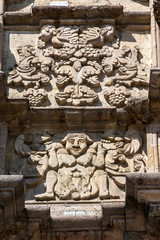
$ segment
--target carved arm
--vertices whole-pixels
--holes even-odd
[[[95,167],[102,168],[104,167],[105,159],[104,157],[105,153],[106,150],[103,148],[101,144],[98,144],[97,155],[97,157],[93,159],[93,164]]]
[[[57,169],[59,165],[56,151],[56,144],[53,144],[51,149],[49,153],[49,167],[55,170]]]

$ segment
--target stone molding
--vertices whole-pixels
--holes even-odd
[[[0,175],[0,225],[1,227],[0,232],[1,236],[8,230],[13,226],[18,216],[21,215],[24,209],[24,200],[23,181],[23,176],[16,176]]]
[[[152,239],[152,237],[158,240],[159,233],[158,226],[159,217],[160,191],[160,173],[138,173],[134,174],[127,174],[126,197],[126,202],[111,201],[111,203],[107,203],[97,204],[98,208],[94,208],[94,205],[90,205],[90,210],[86,211],[86,215],[82,215],[85,209],[82,205],[77,205],[73,208],[69,203],[62,206],[58,205],[54,207],[49,204],[48,207],[42,204],[38,205],[35,203],[26,203],[26,208],[29,214],[30,222],[42,215],[42,222],[44,215],[46,220],[49,219],[49,214],[51,219],[50,225],[55,232],[65,231],[70,231],[70,232],[79,230],[84,231],[93,228],[97,231],[101,231],[101,229],[108,229],[106,234],[114,239],[117,233],[119,234],[119,239],[135,239],[137,232],[139,237],[145,236],[147,240],[148,239]],[[94,218],[96,211],[98,211],[99,217]],[[46,214],[41,214],[39,214],[45,210]],[[93,218],[91,213],[94,209]],[[113,230],[116,232],[112,235]],[[153,210],[156,208],[158,210]],[[99,206],[101,209],[100,211]]]
[[[121,6],[114,6],[107,5],[103,6],[79,6],[69,7],[71,6],[66,7],[62,7],[42,6],[33,6],[32,11],[32,13],[5,12],[5,24],[8,25],[14,25],[18,24],[23,25],[30,24],[34,24],[38,23],[40,19],[70,19],[68,18],[75,19],[79,19],[79,17],[82,19],[90,19],[98,18],[102,19],[106,17],[106,15],[108,19],[112,18],[117,17],[123,13],[123,7]]]
[[[160,173],[139,173],[135,174],[127,174],[126,200],[126,204],[119,202],[111,202],[110,204],[102,203],[102,211],[98,210],[99,214],[99,218],[92,218],[95,220],[90,222],[87,214],[85,222],[89,224],[89,228],[95,227],[97,223],[97,230],[93,233],[96,234],[102,227],[105,231],[107,227],[107,233],[103,232],[104,235],[112,237],[112,239],[116,239],[116,233],[119,234],[119,239],[123,239],[124,230],[125,228],[125,239],[133,239],[136,237],[145,237],[145,239],[158,239],[159,235],[159,219],[160,215],[159,211],[160,199]],[[53,238],[53,232],[48,229],[54,229],[57,235],[58,232],[63,230],[66,235],[68,230],[73,232],[81,229],[82,232],[87,230],[88,234],[92,234],[86,228],[86,224],[79,225],[79,221],[83,219],[81,213],[84,211],[83,206],[76,206],[80,210],[76,216],[69,214],[65,225],[61,223],[65,223],[64,212],[63,207],[61,210],[61,214],[55,218],[57,209],[53,209],[51,205],[46,206],[41,204],[31,203],[26,203],[27,214],[28,222],[29,220],[28,230],[32,239],[36,239],[37,236],[47,239],[46,228],[48,232]],[[7,176],[1,175],[0,189],[3,189],[4,195],[2,193],[0,200],[1,209],[0,213],[1,219],[0,223],[1,229],[2,234],[5,228],[2,219],[5,219],[5,223],[9,223],[8,227],[12,225],[17,217],[19,215],[23,212],[24,206],[22,176]],[[9,209],[8,201],[12,201],[13,197],[15,199],[14,206]],[[70,209],[74,214],[75,209]],[[115,231],[113,236],[113,230]]]
[[[40,20],[49,19],[53,19],[59,21],[63,24],[67,23],[69,18],[72,19],[69,21],[73,22],[72,18],[73,19],[82,22],[83,19],[87,19],[87,23],[91,22],[95,24],[101,24],[107,15],[107,19],[116,19],[116,22],[119,24],[137,25],[137,29],[139,25],[149,25],[150,21],[150,11],[140,12],[131,11],[129,12],[123,12],[123,5],[106,5],[100,6],[96,5],[86,6],[61,7],[43,6],[36,6],[36,5],[32,7],[32,13],[22,12],[5,12],[4,17],[6,26],[9,25],[11,26],[16,25],[38,25]]]

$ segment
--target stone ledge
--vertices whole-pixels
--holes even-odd
[[[159,236],[159,232],[160,202],[160,173],[136,173],[132,174],[127,174],[126,199],[126,203],[121,201],[115,201],[96,203],[84,204],[76,202],[71,204],[67,202],[61,204],[57,202],[55,204],[48,202],[44,204],[39,202],[26,203],[26,205],[28,224],[30,231],[36,231],[37,228],[44,233],[48,229],[47,231],[63,231],[64,233],[67,231],[90,231],[94,229],[94,231],[106,231],[107,236],[112,236],[113,230],[118,234],[124,235],[125,239],[134,239],[135,233],[138,232],[138,237],[145,237],[147,233],[151,236]],[[17,193],[17,189],[20,183],[22,191],[22,176],[0,176],[0,188],[6,189],[4,188],[10,189],[11,185],[15,189],[15,193]],[[2,217],[4,213],[2,204],[1,202],[0,217]],[[19,210],[23,211],[23,198],[20,199],[22,204]],[[154,193],[152,195],[153,191],[158,194],[156,199]],[[3,229],[3,220],[0,223]],[[15,194],[16,198],[19,196],[19,194]]]
[[[4,175],[0,175],[0,228],[1,226],[0,232],[0,236],[4,234],[2,233],[11,227],[10,226],[14,225],[15,221],[16,218],[23,212],[24,208],[24,201],[23,182],[23,176],[18,176],[20,175],[14,176]]]
[[[23,176],[21,175],[0,175],[0,189],[4,190],[0,192],[2,192],[6,190],[6,193],[9,189],[9,191],[13,192],[13,196],[15,207],[14,205],[15,212],[15,216],[20,212],[23,210],[24,206],[24,200],[23,183]],[[5,202],[4,202],[5,204],[7,203]]]
[[[129,231],[145,231],[147,227],[146,224],[146,214],[145,212],[149,204],[156,202],[160,202],[160,173],[135,173],[133,174],[127,174],[126,179],[126,207],[125,211],[126,217],[126,230]],[[156,194],[158,196],[155,198]],[[154,190],[154,195],[153,193]]]
[[[51,19],[56,20],[58,25],[60,20],[62,21],[63,19],[63,24],[65,24],[65,20],[72,19],[78,20],[81,15],[81,20],[86,19],[89,21],[96,19],[99,25],[100,20],[104,18],[111,19],[116,19],[116,23],[118,24],[125,25],[131,24],[132,25],[149,25],[150,23],[150,12],[123,12],[123,7],[121,6],[111,6],[105,5],[107,6],[90,6],[86,7],[82,6],[68,7],[55,7],[47,6],[43,7],[39,6],[34,6],[31,13],[27,12],[5,12],[4,17],[5,25],[11,25],[9,26],[18,25],[39,25],[39,21],[42,19]]]
[[[29,125],[32,127],[39,129],[39,124],[42,129],[49,128],[56,128],[61,130],[67,127],[72,130],[74,127],[80,129],[83,127],[85,131],[104,131],[107,125],[115,124],[116,120],[118,117],[116,108],[111,108],[107,109],[103,107],[94,107],[89,108],[85,107],[69,107],[45,108],[29,109],[27,102],[28,101],[24,99],[14,100],[7,100],[5,104],[1,109],[0,122],[6,122],[11,121],[15,119],[16,121],[25,127],[25,124]],[[9,129],[15,131],[15,127],[18,127],[18,125],[14,126],[13,130],[11,124],[9,124]],[[18,115],[17,117],[17,113],[19,113]],[[23,125],[22,123],[23,120]]]
[[[91,203],[87,206],[77,202],[70,204],[68,202],[60,204],[51,204],[47,203],[50,208],[50,216],[52,220],[53,228],[58,229],[67,229],[69,228],[74,229],[81,228],[86,229],[90,227],[103,228],[103,227],[112,226],[120,221],[126,224],[126,230],[129,232],[136,231],[143,232],[147,231],[146,221],[150,221],[146,219],[145,210],[148,205],[155,203],[155,204],[160,203],[160,173],[131,173],[127,174],[126,195],[126,203],[121,201],[115,201],[96,203],[95,204]],[[44,205],[40,204],[36,204],[36,202],[34,202],[33,212],[35,206],[36,212],[36,216],[41,215],[41,205],[43,210]],[[26,204],[26,208],[31,210],[30,204]],[[150,214],[151,217],[157,219],[157,214],[154,216]],[[155,194],[158,196],[155,199]]]
[[[115,119],[116,109],[95,108],[67,108],[63,108],[57,109],[59,108],[55,109],[39,109],[35,110],[35,109],[30,110],[30,116],[31,122],[33,125],[38,124],[44,122],[49,125],[53,125],[57,127],[59,129],[67,126],[69,129],[76,128],[76,127],[81,128],[82,126],[86,129],[95,130],[95,131],[99,129],[104,130],[106,125],[110,123],[113,123],[113,119]],[[92,120],[91,118],[92,115]]]
[[[122,221],[124,221],[125,211],[125,202],[118,201],[116,202],[106,203],[102,203],[103,219],[103,226],[112,225],[115,219],[122,219]]]
[[[94,6],[79,6],[69,7],[71,6],[66,7],[62,7],[42,6],[34,6],[32,10],[34,15],[41,16],[45,16],[57,19],[58,18],[79,18],[80,15],[82,19],[85,18],[114,18],[122,14],[123,12],[123,6],[118,5],[116,6],[107,5],[101,6],[96,5]]]
[[[82,19],[103,18],[110,18],[114,19],[115,18],[123,13],[123,6],[115,6],[105,5],[103,6],[79,6],[69,7],[71,6],[66,7],[62,7],[42,6],[34,6],[32,9],[32,13],[28,13],[22,12],[24,13],[18,12],[5,12],[4,17],[6,26],[7,25],[16,25],[16,24],[20,25],[33,24],[33,25],[38,24],[40,19],[79,19],[80,15]]]

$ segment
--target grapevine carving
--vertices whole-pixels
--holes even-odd
[[[47,25],[43,26],[38,37],[37,49],[30,45],[18,47],[19,61],[17,68],[10,72],[8,78],[8,84],[17,88],[23,86],[25,90],[23,96],[29,99],[30,106],[41,106],[47,99],[48,94],[46,91],[47,87],[51,82],[56,81],[57,91],[54,95],[55,99],[59,105],[71,105],[75,106],[86,105],[92,105],[101,101],[97,92],[104,95],[108,105],[119,108],[122,108],[132,104],[135,100],[132,91],[132,87],[138,87],[145,88],[148,84],[145,71],[141,68],[141,64],[139,60],[139,49],[136,45],[132,48],[125,45],[120,45],[120,41],[115,26],[109,24],[101,27],[83,26],[61,26],[57,28],[52,25]],[[39,94],[39,100],[34,100],[35,96]],[[121,98],[116,94],[120,90]],[[108,92],[114,92],[114,96]],[[29,87],[30,89],[28,94]]]

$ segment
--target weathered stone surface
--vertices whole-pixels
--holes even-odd
[[[148,77],[147,74],[148,65],[143,61],[139,62],[140,52],[139,48],[132,43],[132,47],[125,45],[120,46],[119,36],[114,25],[108,24],[101,27],[83,26],[62,26],[57,28],[53,25],[46,25],[42,27],[41,32],[38,37],[37,43],[34,42],[33,45],[38,44],[38,49],[31,45],[26,45],[17,47],[17,51],[19,56],[18,67],[9,73],[8,79],[9,91],[9,98],[28,98],[30,107],[37,107],[42,106],[53,107],[58,105],[67,106],[80,106],[101,105],[107,108],[111,107],[122,108],[134,105],[137,102],[144,101],[147,96]],[[124,32],[124,37],[128,34]],[[15,51],[15,45],[12,51]]]
[[[160,118],[159,97],[160,93],[159,74],[160,61],[159,46],[159,1],[135,0],[109,0],[105,1],[89,0],[69,1],[69,7],[52,7],[53,1],[47,0],[2,0],[0,6],[0,138],[0,238],[4,240],[83,240],[128,239],[158,240],[160,236],[160,177],[159,144]]]
[[[10,230],[14,224],[15,219],[21,214],[24,208],[24,201],[23,182],[23,177],[21,176],[14,176],[0,175],[0,210],[0,236],[2,237],[5,231]]]
[[[75,6],[79,5],[84,6],[88,6],[92,5],[99,6],[103,5],[103,6],[107,4],[108,5],[117,5],[122,4],[126,12],[127,11],[134,11],[138,12],[143,11],[148,11],[149,7],[149,1],[147,0],[139,0],[141,1],[135,0],[137,1],[129,0],[121,0],[121,2],[120,2],[117,0],[108,0],[104,1],[104,0],[99,1],[95,0],[86,0],[88,1],[81,0],[77,1],[71,0],[68,1],[70,7],[71,6]],[[33,4],[36,6],[48,6],[50,5],[52,1],[50,0],[24,0],[26,1],[18,0],[8,0],[6,1],[7,5],[7,10],[14,11],[29,11],[33,5]],[[58,2],[56,1],[58,0],[54,1],[52,2]],[[62,1],[57,1],[60,2]]]
[[[55,134],[48,131],[37,131],[33,133],[23,133],[16,138],[15,143],[15,150],[16,154],[12,153],[12,160],[7,170],[11,174],[21,173],[25,176],[26,186],[28,190],[27,199],[32,199],[33,197],[33,193],[31,193],[31,188],[35,188],[34,192],[39,192],[41,193],[34,196],[36,200],[82,200],[97,199],[101,200],[105,199],[124,198],[125,176],[127,172],[146,172],[146,157],[142,147],[142,139],[137,130],[130,128],[128,131],[119,133],[114,130],[107,130],[98,142],[98,138],[93,141],[86,133],[70,133],[66,135],[63,134],[58,142],[59,134]],[[46,185],[46,192],[43,190]]]

